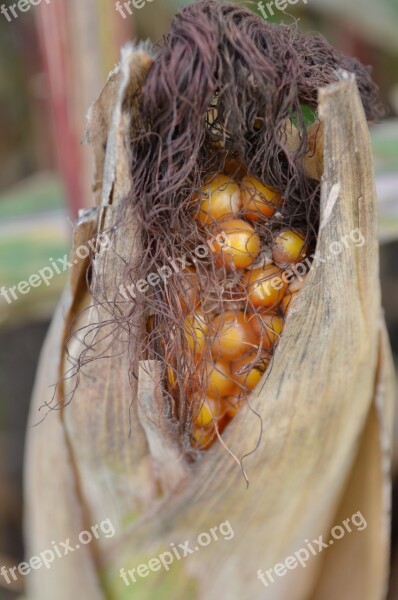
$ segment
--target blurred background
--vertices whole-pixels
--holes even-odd
[[[108,72],[117,64],[120,47],[129,39],[146,39],[160,43],[176,10],[184,3],[180,0],[151,0],[123,15],[117,11],[114,0],[35,0],[37,5],[12,13],[10,0],[2,5],[8,8],[0,15],[0,287],[10,288],[68,252],[73,222],[80,208],[93,206],[91,189],[92,167],[90,152],[82,142],[87,110],[106,82]],[[277,10],[270,21],[292,23],[296,18],[301,31],[319,31],[337,48],[356,57],[373,68],[373,77],[380,87],[382,99],[386,107],[386,116],[382,123],[371,127],[380,209],[381,270],[384,306],[395,359],[398,355],[398,38],[398,0],[386,0],[300,0],[285,14]],[[22,528],[22,472],[25,431],[31,391],[41,346],[53,312],[66,280],[67,272],[55,275],[48,286],[43,284],[9,303],[5,297],[0,296],[0,565],[13,566],[23,558]],[[394,499],[392,569],[390,599],[398,599],[398,487],[396,483]],[[6,585],[0,577],[0,600],[16,598],[23,590]],[[395,466],[398,466],[398,444],[396,444]],[[259,12],[254,2],[253,11]]]

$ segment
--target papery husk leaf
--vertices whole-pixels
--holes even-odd
[[[88,263],[80,260],[71,270],[68,287],[55,314],[41,354],[35,386],[33,392],[25,452],[25,552],[27,557],[36,556],[48,549],[53,550],[52,543],[74,538],[90,524],[86,503],[81,493],[80,478],[66,433],[61,409],[50,413],[44,404],[52,402],[54,394],[54,383],[58,381],[63,371],[65,339],[68,333],[69,316],[74,313],[82,298],[81,282],[84,278]],[[26,598],[53,598],[68,599],[79,596],[82,587],[88,597],[94,600],[103,598],[93,546],[84,546],[79,551],[55,560],[50,569],[44,567],[33,571],[26,579]],[[96,231],[97,220],[95,211],[91,210],[80,219],[75,229],[73,243],[75,248],[92,238]]]
[[[394,371],[386,328],[382,323],[380,335],[379,358],[374,400],[362,435],[354,464],[348,476],[345,490],[337,512],[333,520],[333,524],[340,524],[349,516],[359,511],[366,517],[367,527],[357,535],[348,535],[344,540],[344,544],[337,543],[324,554],[324,561],[318,582],[311,600],[331,600],[335,598],[385,598],[387,585],[386,574],[389,569],[389,552],[391,497],[390,473],[391,469],[391,453],[392,415],[394,404]]]
[[[95,338],[96,324],[107,318],[106,307],[92,307],[92,297],[87,286],[87,261],[78,260],[70,272],[69,285],[55,317],[44,348],[32,402],[30,424],[35,424],[46,414],[45,422],[28,431],[26,462],[26,487],[27,509],[26,528],[27,554],[31,556],[51,547],[51,540],[77,539],[78,533],[109,517],[115,527],[147,503],[148,498],[158,494],[145,434],[137,417],[137,405],[132,403],[134,391],[130,384],[128,356],[125,352],[126,340],[122,332],[110,351],[113,356],[98,362],[90,362],[80,373],[79,391],[70,403],[76,384],[73,358],[77,359],[84,348],[83,339],[92,344],[92,354],[96,356],[105,353],[109,345],[104,327],[99,340]],[[128,144],[134,95],[153,59],[142,49],[135,51],[128,47],[121,65],[110,76],[108,83],[97,102],[90,111],[87,137],[94,149],[96,171],[94,191],[100,203],[77,227],[72,252],[73,261],[77,247],[96,237],[99,223],[106,226],[112,221],[112,208],[125,196],[131,183],[128,161]],[[69,599],[83,587],[90,599],[102,598],[98,566],[98,550],[95,542],[55,563],[50,572],[37,570],[28,579],[28,597]],[[123,258],[131,259],[134,252],[134,236],[131,230],[113,241],[120,258],[113,252],[108,263],[105,247],[101,247],[96,258],[97,269],[106,273],[105,284],[110,290],[113,275],[122,268]],[[68,356],[64,350],[68,339],[79,330],[79,334],[73,335],[68,345]],[[51,492],[47,494],[49,473],[51,473]]]
[[[115,331],[105,298],[112,298],[117,292],[117,283],[127,262],[133,262],[140,234],[129,222],[128,231],[121,227],[116,236],[112,237],[111,247],[101,246],[95,258],[93,268],[98,275],[95,279],[91,291],[98,299],[76,318],[72,325],[73,336],[68,344],[68,353],[77,361],[86,346],[91,346],[84,359],[88,361],[78,372],[78,392],[74,394],[77,381],[75,376],[65,379],[63,385],[65,398],[74,398],[65,412],[65,426],[81,476],[84,495],[98,500],[98,505],[90,507],[93,523],[110,517],[116,528],[130,514],[146,504],[149,498],[156,493],[156,484],[149,456],[146,437],[137,415],[137,378],[131,372],[128,349],[128,331],[122,327]],[[127,47],[119,69],[112,75],[99,101],[90,111],[88,137],[95,147],[97,178],[99,184],[103,156],[100,148],[106,147],[106,158],[102,168],[101,203],[99,209],[99,229],[107,230],[112,227],[116,209],[131,187],[129,143],[134,105],[138,100],[136,94],[153,59],[142,49],[134,53],[131,47]],[[135,328],[136,336],[140,335],[141,324],[137,323]],[[107,498],[103,496],[104,488],[108,490]],[[70,364],[65,361],[65,373]],[[128,311],[128,302],[123,306]],[[88,362],[90,358],[100,359]]]

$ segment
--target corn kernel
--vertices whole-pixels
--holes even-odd
[[[227,268],[232,269],[243,269],[253,264],[260,252],[261,248],[260,238],[251,225],[245,221],[240,219],[235,219],[219,223],[214,233],[223,239],[219,241],[216,239],[211,241],[211,247],[215,254],[216,262],[219,266],[223,265]]]
[[[214,419],[218,419],[222,416],[223,412],[223,408],[219,402],[212,398],[206,398],[201,404],[201,406],[195,421],[195,425],[199,427],[205,427],[211,424]]]
[[[214,318],[210,324],[209,330],[212,337],[214,336],[211,349],[214,357],[220,357],[227,360],[236,360],[244,354],[251,351],[256,342],[255,335],[248,319],[242,311],[227,311],[227,312]]]
[[[247,219],[256,221],[264,217],[271,217],[275,212],[277,208],[281,203],[282,199],[280,193],[261,183],[259,180],[252,176],[247,176],[242,179],[240,186],[241,192],[241,197],[244,215]]]
[[[243,277],[241,282],[247,293],[248,298],[254,307],[275,307],[280,303],[287,289],[287,284],[282,278],[282,271],[275,265],[270,264],[262,268],[258,268],[247,272]]]
[[[257,337],[262,343],[262,348],[265,350],[270,350],[276,343],[278,341],[283,329],[283,320],[280,316],[272,314],[263,314],[259,313],[252,319],[252,327]]]
[[[203,311],[197,310],[195,312],[186,318],[184,325],[185,332],[189,347],[193,352],[195,356],[201,355],[205,348],[207,339],[208,329]]]
[[[213,363],[209,363],[206,365],[207,377],[207,396],[216,399],[232,394],[235,389],[235,383],[232,378],[231,373],[231,367],[230,363],[224,360],[218,360]]]
[[[257,357],[257,353],[255,352],[239,360],[232,363],[231,368],[232,375],[236,382],[247,390],[253,390],[257,385],[261,379],[264,371],[265,371],[265,362],[261,361],[256,361]]]
[[[220,219],[228,216],[232,219],[239,212],[241,205],[240,190],[238,184],[229,177],[225,175],[218,175],[203,186],[199,194],[194,196],[194,199],[199,198],[200,204],[199,212],[196,217],[197,221],[205,225],[209,224]]]
[[[272,249],[273,260],[280,265],[285,266],[291,263],[296,263],[301,261],[305,257],[307,249],[305,242],[305,235],[302,233],[296,232],[292,230],[284,230],[276,237]]]

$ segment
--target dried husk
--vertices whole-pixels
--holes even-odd
[[[321,201],[321,224],[316,252],[326,258],[330,244],[358,227],[367,241],[318,266],[313,266],[289,316],[272,364],[247,407],[239,413],[222,436],[226,447],[240,459],[250,483],[247,488],[241,469],[223,445],[217,442],[197,463],[186,463],[164,418],[157,363],[130,366],[126,336],[111,337],[111,324],[96,336],[98,322],[105,325],[109,317],[105,304],[92,305],[86,278],[87,264],[78,263],[71,272],[70,282],[43,351],[32,405],[31,425],[39,421],[38,408],[46,402],[57,408],[38,426],[29,430],[27,447],[26,514],[27,556],[34,555],[51,546],[51,540],[71,539],[101,520],[111,518],[118,534],[112,540],[101,539],[54,563],[50,571],[38,569],[28,581],[28,599],[69,599],[83,591],[86,598],[205,600],[246,598],[280,600],[375,600],[384,598],[388,571],[389,539],[390,452],[392,431],[393,371],[380,300],[377,235],[377,206],[368,129],[354,77],[342,72],[340,81],[319,91],[319,114],[323,125],[324,161]],[[90,116],[89,135],[96,158],[96,188],[101,195],[99,213],[87,215],[77,227],[74,246],[114,223],[116,210],[132,183],[129,168],[129,144],[137,93],[152,60],[145,48],[127,48]],[[168,549],[170,544],[191,540],[228,519],[236,535],[229,541],[219,541],[172,565],[170,572],[158,571],[126,588],[119,576],[119,568],[133,568]],[[355,531],[310,560],[306,568],[295,568],[266,589],[257,577],[257,569],[268,570],[304,545],[304,540],[327,536],[330,528],[360,510],[369,525],[364,531]],[[118,223],[112,251],[100,250],[95,260],[96,297],[118,286],[125,262],[133,262],[140,235],[129,222],[128,228]],[[49,388],[69,368],[64,346],[72,331],[77,333],[69,341],[68,352],[79,358],[84,334],[92,341],[88,356],[98,357],[80,369],[78,388],[73,370],[57,389]],[[70,405],[65,401],[75,391]]]

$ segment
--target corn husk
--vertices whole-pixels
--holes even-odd
[[[51,540],[76,539],[80,531],[110,517],[117,533],[112,539],[101,538],[30,576],[27,597],[32,600],[66,599],[82,593],[89,598],[203,600],[234,599],[307,600],[380,600],[385,596],[389,557],[390,450],[392,433],[393,369],[380,300],[377,233],[377,206],[368,129],[354,78],[343,72],[340,81],[319,91],[319,113],[323,129],[323,161],[321,216],[317,253],[326,258],[330,244],[358,227],[367,242],[312,268],[290,313],[272,364],[251,399],[223,434],[223,444],[217,442],[196,464],[188,463],[181,455],[166,421],[160,384],[161,366],[156,363],[135,364],[131,376],[126,335],[122,330],[114,337],[105,304],[93,306],[86,280],[87,264],[76,264],[43,351],[32,404],[31,425],[39,420],[38,408],[46,401],[59,408],[28,433],[26,484],[26,538],[29,557],[51,546]],[[75,231],[75,248],[95,232],[114,224],[116,209],[133,184],[129,168],[129,143],[138,91],[152,60],[145,48],[125,47],[120,67],[112,73],[107,85],[90,112],[88,134],[96,160],[96,186],[100,207],[82,218]],[[312,557],[305,568],[293,569],[266,588],[257,577],[257,571],[271,568],[314,538],[330,539],[329,529],[360,510],[369,525],[362,531],[353,530],[332,547]],[[227,520],[233,528],[234,538],[215,542],[171,566],[125,586],[118,570],[134,568],[185,540],[192,540]],[[140,232],[130,225],[118,224],[112,251],[100,250],[95,260],[97,292],[117,289],[125,261],[134,262]],[[68,343],[68,356],[77,358],[84,347],[83,340],[90,345],[89,356],[102,357],[85,365],[79,373],[79,384],[70,403],[66,403],[77,382],[72,375],[61,382],[53,399],[51,387],[70,367],[64,347],[72,330],[75,334]],[[100,335],[95,335],[97,323],[103,324]]]

